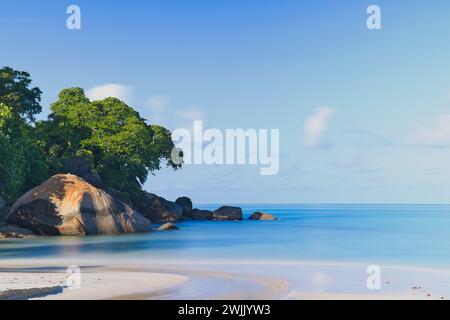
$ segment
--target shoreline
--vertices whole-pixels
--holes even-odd
[[[121,300],[134,299],[142,300],[149,299],[186,299],[203,300],[207,299],[240,300],[281,300],[285,299],[302,300],[407,300],[425,299],[440,300],[450,298],[450,270],[418,268],[414,267],[382,266],[383,278],[381,290],[368,290],[365,283],[367,277],[366,266],[357,264],[296,261],[239,261],[235,260],[195,261],[181,261],[139,262],[129,261],[125,264],[116,261],[98,260],[96,265],[92,265],[92,259],[86,258],[81,265],[82,284],[80,290],[69,290],[65,284],[67,276],[65,266],[73,264],[71,259],[44,259],[37,263],[10,260],[0,262],[0,294],[16,289],[19,294],[10,296],[10,299],[30,298],[55,300],[64,299],[82,300],[101,299],[117,299]],[[50,290],[53,286],[58,288],[57,292]]]

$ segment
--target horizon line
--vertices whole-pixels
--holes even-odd
[[[408,203],[396,202],[388,203],[390,202],[385,203],[377,202],[379,203],[361,202],[304,202],[286,202],[282,203],[274,202],[233,202],[222,204],[223,205],[444,205],[450,205],[450,203],[427,203],[423,202],[419,203]],[[220,205],[220,203],[199,203],[195,205]]]

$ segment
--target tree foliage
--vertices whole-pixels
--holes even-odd
[[[100,176],[106,185],[119,190],[128,196],[141,189],[149,174],[161,169],[162,163],[166,162],[168,166],[176,169],[181,166],[171,161],[171,153],[174,147],[170,132],[162,127],[147,124],[134,109],[117,99],[109,98],[99,101],[89,101],[82,88],[71,88],[62,90],[56,102],[51,105],[51,113],[47,120],[35,122],[35,117],[41,110],[41,92],[39,88],[32,88],[30,76],[27,72],[19,71],[4,66],[0,71],[0,195],[10,204],[26,191],[39,184],[53,174],[61,173],[62,164],[64,160],[76,157],[86,159]]]
[[[35,115],[41,112],[41,108],[40,104],[42,91],[38,88],[30,88],[31,81],[30,76],[27,72],[15,70],[9,67],[3,67],[0,71],[0,102],[12,108],[12,111],[18,115],[29,121],[35,121]]]
[[[27,72],[14,70],[9,67],[4,67],[0,69],[0,194],[9,205],[24,192],[42,182],[48,175],[47,167],[43,152],[36,143],[34,139],[34,129],[30,124],[35,120],[34,116],[40,112],[41,91],[37,88],[30,88],[31,81],[30,76]]]
[[[170,156],[174,146],[169,131],[161,127],[148,125],[137,112],[120,100],[115,98],[109,98],[99,101],[89,101],[82,88],[71,88],[63,90],[59,95],[59,99],[51,107],[52,112],[47,121],[38,122],[36,127],[40,143],[53,164],[53,170],[57,171],[59,166],[64,159],[75,157],[81,157],[89,161],[107,185],[123,192],[127,195],[140,190],[142,185],[146,180],[149,172],[153,172],[160,169],[162,161],[166,160],[167,164],[175,169],[180,167],[171,161]]]
[[[48,172],[47,167],[42,150],[36,145],[31,136],[33,128],[28,125],[25,121],[14,112],[14,109],[0,102],[0,195],[10,204],[24,192],[37,185],[47,178]]]

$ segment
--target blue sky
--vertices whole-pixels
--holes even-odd
[[[203,120],[208,128],[280,128],[280,174],[261,177],[257,166],[188,166],[177,172],[163,170],[147,180],[146,189],[172,199],[187,194],[197,203],[283,202],[441,203],[450,203],[450,29],[450,3],[446,1],[341,1],[198,1],[41,1],[1,1],[0,6],[0,64],[30,72],[36,86],[43,90],[43,118],[47,115],[49,105],[64,87],[82,86],[94,96],[104,91],[116,93],[152,122],[163,124],[171,129],[190,126],[193,120]],[[82,14],[82,30],[66,29],[66,7],[72,3],[80,6]],[[382,15],[382,30],[368,30],[366,8],[372,4],[380,5]],[[321,131],[314,136],[313,143],[306,143],[311,121],[320,125]]]

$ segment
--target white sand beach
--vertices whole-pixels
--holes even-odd
[[[383,284],[381,290],[368,290],[365,283],[366,275],[364,266],[360,265],[283,261],[167,261],[148,263],[129,261],[125,264],[105,260],[95,261],[102,263],[93,265],[88,259],[81,263],[81,285],[79,289],[71,289],[67,284],[66,266],[73,265],[74,261],[67,259],[50,259],[31,264],[25,261],[0,262],[0,296],[4,299],[72,299],[77,300],[110,299],[250,299],[337,300],[404,300],[425,299],[442,300],[450,297],[450,273],[445,270],[419,269],[402,267],[383,267]]]
[[[2,272],[0,278],[0,298],[9,299],[33,299],[68,300],[114,299],[116,298],[125,299],[129,296],[150,295],[169,288],[175,287],[187,281],[186,277],[181,275],[160,273],[116,271],[100,270],[97,269],[92,271],[82,272],[81,278],[80,288],[72,288],[68,282],[69,276],[63,272]]]

